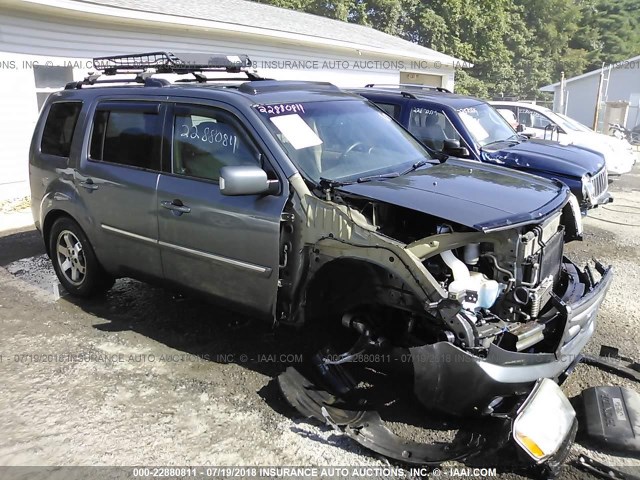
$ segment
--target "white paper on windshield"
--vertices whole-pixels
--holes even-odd
[[[298,114],[287,115],[271,117],[270,119],[296,150],[319,145],[323,143],[321,139],[317,135],[304,121]]]
[[[474,138],[479,142],[481,142],[489,137],[489,134],[480,123],[477,119],[463,111],[459,111],[459,115],[461,119],[465,125],[470,131]]]

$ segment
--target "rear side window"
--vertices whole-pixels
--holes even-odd
[[[46,154],[64,157],[69,157],[71,145],[75,128],[82,106],[82,102],[59,102],[51,105],[44,128],[41,143],[41,153]]]
[[[90,145],[90,159],[146,169],[160,170],[159,155],[159,149],[161,133],[161,118],[158,105],[140,105],[121,103],[123,104],[106,104],[100,105],[95,113]]]

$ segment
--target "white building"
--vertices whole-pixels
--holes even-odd
[[[67,82],[82,79],[91,69],[91,58],[98,56],[154,51],[213,53],[246,53],[257,65],[258,73],[270,78],[330,81],[340,86],[362,86],[368,83],[417,83],[454,89],[454,66],[463,63],[454,58],[366,27],[242,0],[0,0],[0,185],[0,198],[27,194],[27,161],[30,138],[40,107],[50,92],[63,88]]]
[[[597,100],[601,100],[598,123],[599,129],[606,132],[609,123],[617,123],[624,124],[628,128],[632,128],[640,122],[640,55],[575,77],[564,80],[564,90],[560,82],[543,87],[539,90],[554,93],[554,100],[553,111],[560,113],[564,113],[574,119],[590,127],[594,126]]]

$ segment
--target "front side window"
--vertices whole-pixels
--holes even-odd
[[[159,149],[161,134],[161,119],[158,113],[158,106],[138,106],[124,103],[120,105],[105,105],[99,106],[95,114],[90,147],[90,159],[146,169],[159,170]]]
[[[409,131],[423,143],[436,151],[443,151],[445,140],[458,140],[462,145],[463,141],[453,125],[446,115],[442,112],[430,108],[416,107],[412,109],[410,117]]]
[[[69,157],[71,145],[75,128],[82,106],[82,102],[59,102],[51,105],[44,128],[41,143],[41,152],[44,154],[54,155],[64,157]]]
[[[413,164],[430,158],[427,151],[388,115],[366,102],[358,100],[328,100],[293,104],[261,105],[254,106],[263,121],[282,145],[291,160],[306,177],[317,183],[322,179],[337,181],[352,181],[365,176],[400,173]]]
[[[477,105],[461,108],[456,110],[458,116],[476,143],[481,147],[500,142],[517,139],[518,135],[515,131],[509,124],[494,108],[487,104],[482,103]]]
[[[260,165],[259,156],[235,119],[225,112],[209,108],[177,106],[174,119],[172,173],[217,181],[220,175],[221,168],[225,166]]]

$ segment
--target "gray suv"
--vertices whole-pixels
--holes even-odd
[[[318,332],[336,332],[334,339],[351,340],[344,350],[316,356],[326,380],[335,370],[370,359],[401,359],[416,397],[425,407],[455,415],[485,415],[511,419],[512,436],[527,457],[540,464],[564,455],[575,430],[575,414],[554,381],[572,366],[595,330],[597,312],[612,279],[611,269],[596,263],[596,271],[579,269],[563,255],[563,244],[582,235],[581,218],[576,200],[565,185],[523,173],[451,157],[433,158],[406,130],[366,100],[323,83],[264,80],[251,71],[247,57],[215,57],[199,64],[162,53],[94,59],[96,67],[103,71],[48,97],[36,127],[29,157],[33,215],[61,284],[73,295],[86,296],[108,289],[116,278],[128,276],[190,291],[272,322],[299,326],[306,322],[321,326]],[[304,413],[340,425],[330,412],[303,408],[305,378],[287,371],[280,382],[286,397]],[[553,405],[542,421],[554,423],[554,437],[538,441],[532,424],[520,419],[546,405]],[[176,83],[160,77],[165,73],[182,75]],[[248,77],[243,81],[225,79],[229,73]],[[207,72],[217,72],[225,78],[207,78]],[[112,76],[131,73],[130,80]],[[371,367],[385,370],[384,361]]]

